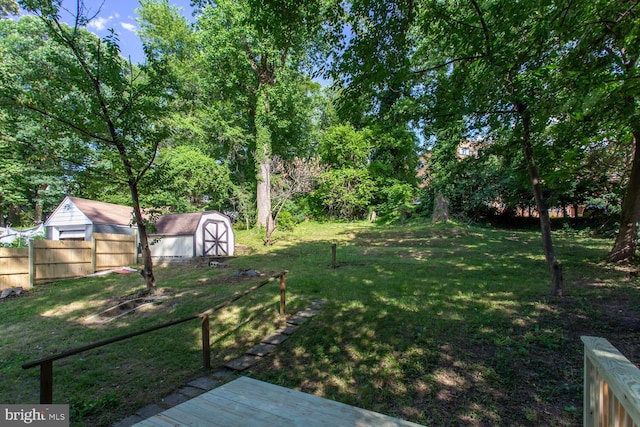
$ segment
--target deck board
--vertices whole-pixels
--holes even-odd
[[[420,426],[417,424],[341,403],[245,377],[239,378],[136,424],[137,427],[219,426],[231,426],[238,425],[254,427],[273,426],[302,426],[306,427],[321,426],[362,426],[399,427]]]

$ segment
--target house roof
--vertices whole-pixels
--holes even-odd
[[[69,198],[80,211],[90,219],[93,224],[116,224],[127,225],[132,222],[132,207],[103,202],[96,201],[69,196]]]
[[[155,232],[152,234],[159,235],[181,235],[194,234],[197,228],[199,222],[204,212],[198,212],[196,213],[172,214],[160,216],[155,223]]]

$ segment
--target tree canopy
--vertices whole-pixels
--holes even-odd
[[[37,221],[66,192],[154,206],[172,212],[217,208],[265,229],[268,244],[283,211],[288,218],[362,219],[375,211],[386,220],[403,220],[443,196],[453,214],[476,220],[534,212],[539,217],[543,248],[552,276],[552,293],[562,293],[561,265],[553,250],[550,210],[576,214],[589,205],[605,212],[619,224],[609,260],[630,260],[635,256],[640,210],[639,100],[639,4],[623,0],[513,2],[509,0],[411,1],[363,0],[339,1],[196,1],[193,19],[186,19],[169,0],[142,0],[137,13],[147,62],[135,66],[122,58],[115,35],[101,40],[84,29],[90,17],[80,16],[71,27],[60,22],[55,1],[23,0],[20,5],[42,16],[0,20],[0,102],[0,150],[6,163],[0,174],[0,207],[4,221]],[[14,1],[0,3],[3,16],[15,12]],[[428,169],[426,181],[418,178],[418,166]],[[95,178],[110,176],[108,184]]]

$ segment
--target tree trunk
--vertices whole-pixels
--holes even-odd
[[[637,244],[638,221],[640,221],[640,128],[633,131],[634,150],[630,180],[627,186],[625,196],[623,201],[621,221],[614,245],[608,256],[609,262],[632,261],[635,255]]]
[[[37,185],[36,188],[36,193],[34,199],[35,199],[34,206],[34,224],[39,225],[42,223],[43,209],[41,197],[41,190],[45,190],[47,186],[45,185]]]
[[[265,159],[264,160],[257,162],[257,191],[256,195],[257,209],[257,226],[265,228],[269,237],[273,221],[271,215],[271,199],[270,195],[271,185],[270,181],[271,167],[269,160]]]
[[[146,286],[149,291],[156,291],[156,281],[153,272],[153,264],[149,244],[145,220],[143,218],[139,202],[139,196],[136,181],[130,181],[129,185],[132,198],[134,219],[138,228],[143,266],[143,270],[140,272],[145,281]]]
[[[546,260],[551,273],[551,294],[555,296],[561,296],[563,292],[563,283],[562,268],[555,255],[552,239],[549,214],[543,198],[540,186],[538,172],[533,153],[530,136],[530,118],[526,110],[526,106],[522,104],[517,104],[516,108],[522,119],[523,127],[523,147],[529,175],[539,216],[544,251]]]
[[[255,155],[256,161],[257,187],[256,195],[257,211],[257,226],[266,228],[266,239],[265,244],[269,245],[274,227],[272,215],[271,211],[272,207],[271,198],[271,134],[267,124],[267,117],[269,110],[269,102],[266,94],[262,93],[258,98],[258,107],[256,110],[255,127],[256,125],[256,151]]]
[[[440,194],[438,194],[434,205],[434,209],[431,221],[432,223],[447,222],[449,218],[448,204],[444,197]]]

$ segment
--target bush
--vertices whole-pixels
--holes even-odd
[[[379,207],[379,214],[389,221],[393,221],[399,219],[403,220],[415,210],[415,206],[412,205],[415,197],[414,192],[414,188],[409,184],[396,181],[385,186],[382,190],[383,196],[385,200]]]
[[[344,168],[325,172],[320,176],[318,188],[312,194],[314,207],[319,209],[318,216],[332,219],[351,220],[365,218],[371,201],[377,189],[373,180],[365,169]]]
[[[276,228],[282,231],[293,231],[296,224],[294,220],[293,216],[290,212],[286,211],[282,211],[278,216],[276,223]]]

